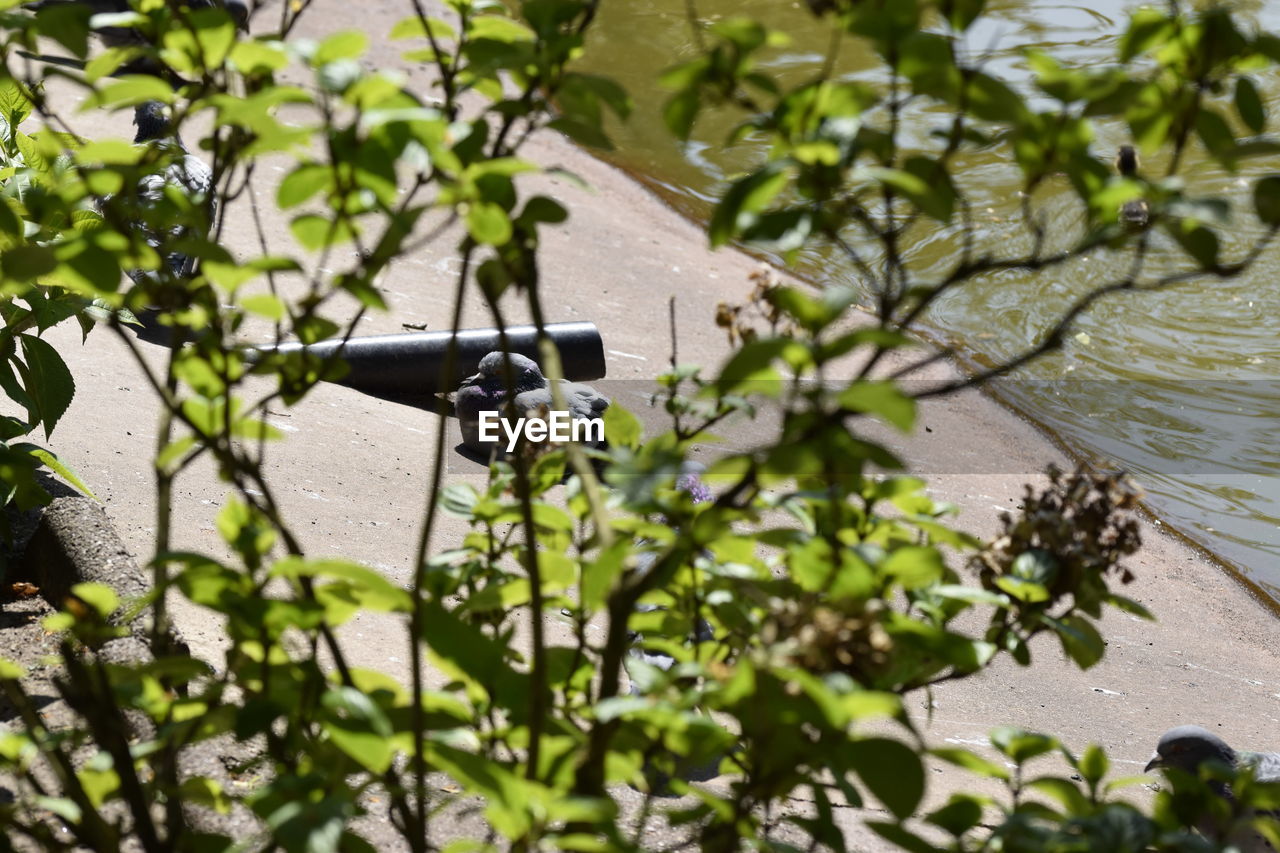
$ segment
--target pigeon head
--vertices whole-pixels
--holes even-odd
[[[1230,767],[1236,764],[1236,753],[1226,742],[1216,735],[1198,726],[1187,725],[1174,728],[1166,732],[1160,739],[1154,754],[1146,766],[1144,772],[1165,768],[1176,768],[1195,775],[1200,766],[1208,761],[1215,760]]]
[[[499,350],[485,355],[479,363],[479,371],[481,375],[501,385],[505,385],[504,360],[509,357],[513,373],[515,393],[520,393],[545,387],[546,383],[538,365],[531,359],[517,353],[505,354]]]
[[[171,111],[168,106],[159,101],[149,100],[138,105],[135,109],[133,123],[137,128],[134,143],[141,143],[168,138],[174,136]]]

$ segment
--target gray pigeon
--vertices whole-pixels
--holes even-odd
[[[480,360],[478,373],[464,380],[455,396],[455,413],[459,419],[464,445],[479,453],[488,455],[495,443],[482,441],[479,434],[480,413],[502,411],[510,398],[510,416],[517,418],[536,416],[544,406],[548,412],[553,409],[552,386],[532,359],[516,353],[508,355],[499,351],[490,353]],[[609,399],[588,385],[560,380],[559,385],[569,414],[575,419],[582,420],[599,418],[610,403]],[[513,393],[509,398],[502,362],[509,357],[514,380]],[[497,446],[501,454],[507,447],[507,434],[499,428]]]
[[[1130,200],[1122,204],[1120,211],[1120,219],[1122,223],[1135,228],[1139,228],[1147,224],[1150,212],[1148,203],[1144,200]],[[1136,178],[1139,165],[1137,153],[1133,146],[1128,144],[1120,146],[1115,162],[1116,168],[1120,175],[1127,178]]]
[[[136,127],[135,144],[172,149],[179,154],[160,172],[144,176],[138,183],[137,194],[142,210],[142,220],[134,225],[148,244],[159,250],[167,240],[180,239],[188,233],[188,226],[184,224],[169,225],[167,238],[163,238],[153,223],[145,222],[149,218],[154,218],[167,187],[174,187],[197,203],[204,205],[207,216],[204,224],[212,224],[216,211],[216,197],[212,170],[202,159],[189,153],[172,125],[169,108],[158,101],[148,101],[136,106],[134,118]],[[189,278],[195,273],[196,259],[179,252],[170,252],[165,259],[172,274],[179,279]],[[129,270],[128,275],[136,282],[154,279],[155,273],[142,270]]]
[[[1160,739],[1155,752],[1143,771],[1150,772],[1157,769],[1175,768],[1196,776],[1205,762],[1216,761],[1230,768],[1242,769],[1251,768],[1256,780],[1271,783],[1280,782],[1280,753],[1236,752],[1221,738],[1204,728],[1193,725],[1184,725],[1169,730]],[[1225,840],[1235,845],[1244,853],[1274,853],[1275,849],[1255,830],[1246,827],[1235,831]],[[1213,839],[1219,834],[1216,826],[1206,817],[1196,828],[1208,838]],[[1225,783],[1212,779],[1208,784],[1220,796],[1232,800],[1231,791]],[[1280,816],[1273,812],[1267,812],[1268,816]]]

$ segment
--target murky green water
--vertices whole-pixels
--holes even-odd
[[[1189,283],[1155,293],[1128,294],[1099,303],[1079,322],[1069,347],[1000,384],[994,392],[1062,436],[1069,445],[1097,459],[1115,461],[1135,474],[1161,517],[1233,564],[1277,602],[1280,598],[1280,444],[1274,438],[1280,419],[1280,250],[1271,250],[1248,274],[1234,280]],[[726,149],[722,142],[738,117],[728,113],[700,122],[694,142],[682,148],[671,142],[660,122],[663,93],[653,85],[654,74],[678,55],[694,53],[684,0],[630,0],[603,3],[601,25],[588,54],[610,59],[597,69],[620,80],[638,101],[636,115],[618,134],[617,162],[656,181],[683,212],[702,218],[719,187],[763,156],[749,144]],[[1124,273],[1127,255],[1103,254],[1032,277],[1014,271],[990,276],[945,294],[926,320],[935,338],[961,346],[978,364],[1003,359],[1038,339],[1073,298]],[[968,35],[970,49],[989,52],[988,70],[1017,85],[1028,80],[1020,50],[1030,44],[1048,50],[1067,64],[1081,66],[1108,61],[1131,4],[1112,1],[1095,4],[991,2],[989,17]],[[1019,177],[1000,149],[971,153],[961,164],[961,183],[977,211],[982,240],[1011,250],[1030,242],[1017,217]],[[799,4],[756,0],[698,0],[698,12],[704,19],[745,13],[792,34],[792,43],[769,59],[769,71],[790,84],[804,79],[821,63],[830,42]],[[1238,258],[1258,231],[1245,179],[1280,169],[1280,160],[1248,162],[1239,175],[1227,173],[1193,149],[1185,170],[1189,192],[1223,196],[1241,211],[1224,232],[1223,258]],[[958,227],[924,226],[912,236],[909,261],[921,281],[938,280],[952,267],[960,233]],[[1039,191],[1051,232],[1069,241],[1082,219],[1065,183]],[[799,273],[819,283],[856,280],[853,271],[834,257],[815,250],[799,259]],[[874,80],[879,65],[852,41],[842,42],[837,66],[843,74]],[[1155,276],[1181,268],[1183,255],[1161,234],[1153,242],[1147,271]],[[1280,121],[1280,73],[1255,77],[1275,127]],[[1119,122],[1099,125],[1096,152],[1107,160],[1128,136]],[[1255,2],[1241,5],[1255,25],[1280,32],[1280,8]],[[922,111],[906,127],[908,143],[924,147],[937,118]],[[992,470],[999,470],[998,448],[993,448]]]

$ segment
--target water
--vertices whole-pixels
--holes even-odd
[[[1207,279],[1147,293],[1125,293],[1097,303],[1076,325],[1066,349],[1043,359],[993,388],[997,397],[1025,412],[1094,461],[1113,461],[1133,473],[1148,493],[1149,503],[1166,521],[1226,560],[1276,602],[1280,595],[1280,446],[1272,438],[1280,419],[1280,249],[1273,249],[1244,276],[1223,281]],[[692,143],[679,147],[666,133],[659,116],[664,93],[651,82],[658,70],[695,51],[683,0],[602,3],[600,26],[587,55],[610,59],[595,69],[622,81],[638,103],[631,121],[616,131],[615,161],[653,181],[678,209],[702,219],[725,182],[761,161],[759,146],[722,144],[741,114],[722,112],[700,118]],[[1130,255],[1104,252],[1034,276],[1014,271],[990,275],[942,295],[925,319],[931,337],[964,350],[964,359],[975,365],[998,363],[1039,338],[1074,297],[1124,274]],[[1133,3],[1110,2],[1092,4],[990,2],[988,16],[967,35],[967,49],[988,55],[986,70],[1019,87],[1029,79],[1021,48],[1035,45],[1075,68],[1107,62]],[[1030,245],[1018,218],[1019,175],[1003,149],[971,152],[958,161],[957,178],[973,204],[980,243],[1003,247]],[[792,34],[791,44],[769,56],[766,69],[787,84],[803,81],[817,70],[830,44],[825,29],[815,27],[802,5],[756,0],[699,0],[697,10],[704,20],[744,13]],[[1261,174],[1280,170],[1280,158],[1247,160],[1238,174],[1229,174],[1192,147],[1183,168],[1190,193],[1219,195],[1238,212],[1221,234],[1224,260],[1239,258],[1261,230],[1251,213],[1249,182]],[[929,222],[910,235],[908,261],[919,281],[939,280],[953,266],[959,244],[960,224],[941,227]],[[1048,230],[1067,245],[1083,217],[1064,178],[1038,189],[1036,199],[1048,216]],[[796,262],[797,273],[819,284],[857,281],[849,265],[822,249],[809,249]],[[880,66],[852,40],[844,40],[835,66],[845,75],[874,81]],[[1184,255],[1166,236],[1153,237],[1147,270],[1155,276],[1182,268]],[[906,144],[929,148],[928,132],[941,121],[938,113],[914,111],[904,128]],[[1254,75],[1274,127],[1280,124],[1280,72]],[[1128,135],[1122,123],[1097,123],[1096,154],[1108,160]],[[1256,2],[1236,5],[1254,26],[1280,32],[1280,9]],[[1156,156],[1143,167],[1153,175],[1165,164]]]

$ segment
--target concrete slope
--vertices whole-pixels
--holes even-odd
[[[1033,670],[1002,663],[983,675],[935,690],[928,736],[937,743],[979,744],[990,727],[1007,723],[1058,733],[1079,749],[1092,740],[1108,747],[1122,772],[1139,772],[1161,731],[1177,723],[1200,722],[1241,747],[1279,746],[1280,622],[1208,558],[1147,522],[1143,551],[1130,561],[1138,580],[1127,590],[1160,618],[1155,626],[1115,613],[1102,626],[1110,645],[1104,662],[1086,674],[1065,663],[1053,643],[1038,643]],[[627,176],[552,134],[537,138],[527,153],[540,163],[566,167],[587,181],[589,191],[558,178],[542,185],[572,211],[567,226],[547,232],[542,265],[548,320],[593,320],[603,333],[611,381],[650,379],[665,369],[669,353],[668,299],[678,300],[680,361],[716,366],[730,350],[712,321],[717,302],[743,300],[757,262],[733,250],[709,251],[703,231],[678,216]],[[288,435],[269,455],[268,472],[285,513],[312,554],[347,555],[404,582],[409,578],[434,450],[435,414],[326,385],[291,410],[273,407],[270,421]],[[149,463],[155,444],[158,403],[123,344],[101,329],[82,346],[77,328],[67,326],[47,335],[66,354],[77,382],[77,397],[50,444],[98,492],[129,548],[144,563],[152,554],[155,497]],[[1015,509],[1025,481],[1036,478],[1049,461],[1071,465],[1044,435],[977,392],[926,404],[920,422],[930,430],[902,445],[937,497],[959,503],[962,523],[977,534],[994,532],[998,511]],[[452,232],[397,264],[383,282],[393,312],[363,320],[360,333],[399,331],[403,322],[445,329],[457,262]],[[175,496],[175,547],[225,555],[213,520],[228,490],[206,461],[183,474]],[[347,629],[355,664],[405,676],[407,656],[399,623],[364,616]],[[194,649],[219,665],[218,625],[200,610],[179,608],[180,629]],[[321,3],[305,19],[299,35],[317,36],[353,25],[343,6]],[[360,27],[377,37],[409,11],[407,3],[363,3]],[[256,244],[246,203],[229,210],[224,240],[230,251],[250,252]],[[93,113],[74,121],[84,132],[129,135],[128,117]],[[450,450],[449,477],[481,482],[483,468]],[[287,221],[267,211],[267,237],[274,247],[288,244]],[[445,548],[462,536],[466,526],[445,517],[433,547]],[[933,798],[967,781],[941,767],[931,778]],[[427,74],[388,53],[377,61],[404,70],[428,92]],[[265,170],[257,195],[269,207],[282,172]],[[469,326],[489,323],[474,303],[466,311]],[[143,343],[146,359],[159,366],[165,351]],[[925,695],[910,697],[921,721],[926,718]],[[456,426],[450,425],[450,449],[457,441]]]

